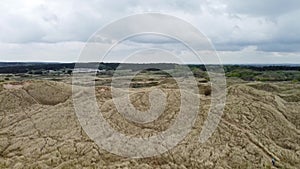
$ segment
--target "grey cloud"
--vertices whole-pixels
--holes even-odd
[[[137,36],[130,38],[129,40],[136,43],[143,43],[150,44],[148,43],[155,44],[164,44],[168,43],[169,44],[180,43],[174,39],[160,35],[156,35],[148,34],[147,35]]]
[[[244,1],[238,0],[224,0],[226,1],[222,1],[227,4],[227,9],[228,7],[229,12],[236,13],[252,15],[257,16],[261,15],[269,17],[274,17],[279,16],[285,13],[291,12],[291,11],[299,9],[300,4],[300,0],[248,0]]]
[[[140,0],[109,1],[101,0],[79,1],[80,0],[68,1],[47,1],[31,8],[26,9],[25,13],[21,5],[17,5],[18,1],[12,1],[8,3],[7,8],[0,9],[0,18],[2,18],[1,24],[6,25],[14,24],[12,22],[24,22],[15,25],[22,25],[22,29],[30,30],[34,33],[26,33],[26,32],[18,34],[19,38],[11,36],[0,34],[0,41],[5,42],[50,42],[73,41],[86,41],[96,30],[118,18],[137,13],[150,11],[163,12],[177,11],[192,12],[200,12],[200,5],[197,0],[188,1],[172,0],[167,2],[163,2],[159,0],[148,1]],[[17,35],[18,29],[14,29],[9,27],[8,30],[10,30],[9,35],[13,34]],[[11,17],[4,14],[11,11],[13,11],[15,17]],[[31,23],[26,21],[31,19]],[[43,36],[39,33],[43,31]],[[27,34],[25,36],[19,34]]]
[[[300,52],[300,43],[263,43],[265,44],[261,44],[258,46],[258,50],[269,52]]]
[[[249,45],[232,44],[214,44],[215,49],[218,51],[239,51],[243,49],[245,47]]]
[[[37,40],[40,40],[46,33],[42,28],[40,25],[36,24],[34,20],[31,20],[21,16],[11,15],[6,15],[6,17],[2,18],[0,21],[0,25],[1,29],[0,34],[0,40],[6,42],[19,42],[23,43],[30,42]]]
[[[210,38],[217,50],[224,51],[240,51],[249,46],[257,46],[257,51],[276,52],[300,52],[300,24],[298,20],[300,17],[300,1],[296,0],[255,0],[251,1],[233,0],[225,0],[207,1],[191,0],[187,1],[179,0],[172,0],[168,1],[154,0],[149,1],[141,0],[124,0],[120,1],[92,0],[85,1],[75,0],[67,0],[63,1],[55,0],[46,0],[38,3],[33,1],[26,1],[3,0],[0,5],[0,42],[5,43],[13,43],[18,44],[29,43],[28,47],[33,43],[47,43],[51,44],[78,41],[85,42],[95,31],[118,18],[138,13],[147,12],[161,12],[177,16],[189,21]],[[154,46],[164,45],[176,48],[176,43],[170,39],[147,37],[131,38],[131,42],[127,42],[127,46],[137,46],[140,44]],[[129,29],[138,29],[140,22],[134,26],[118,28],[112,32],[119,34]],[[193,33],[181,31],[189,38],[193,39]],[[112,43],[111,39],[103,39],[102,43]],[[161,29],[171,30],[174,26],[171,23],[169,27],[165,27]]]

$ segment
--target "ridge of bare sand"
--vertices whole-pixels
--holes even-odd
[[[296,169],[300,167],[300,131],[299,127],[300,115],[300,103],[297,99],[291,100],[283,96],[287,94],[296,98],[297,92],[292,90],[299,89],[300,85],[292,86],[278,83],[270,85],[262,83],[240,84],[235,84],[228,87],[227,102],[222,120],[212,137],[204,144],[198,143],[198,138],[209,108],[210,96],[201,95],[201,106],[199,116],[191,133],[175,148],[166,153],[156,157],[141,159],[128,159],[114,155],[98,147],[83,131],[74,112],[71,96],[71,86],[63,83],[44,81],[31,81],[24,86],[15,88],[4,88],[0,92],[0,168],[220,168],[272,168],[271,159],[275,158],[277,162],[277,167]],[[96,87],[97,99],[103,113],[113,127],[121,132],[135,136],[149,136],[164,130],[171,124],[177,113],[180,94],[176,88],[164,89],[169,100],[166,111],[157,121],[143,125],[139,125],[126,121],[116,110],[111,100],[110,88],[104,86]],[[138,109],[143,110],[147,106],[148,88],[133,89],[130,97],[132,102]]]

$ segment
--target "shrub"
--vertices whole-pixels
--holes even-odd
[[[211,95],[211,91],[212,93],[210,85],[208,88],[207,86],[204,90],[205,97],[206,96]]]
[[[67,73],[67,74],[71,75],[73,71],[72,70],[68,70]]]
[[[0,92],[4,89],[3,84],[0,84]],[[0,168],[1,168],[1,167],[0,166]]]

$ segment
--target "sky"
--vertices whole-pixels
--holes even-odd
[[[137,14],[148,12],[158,12],[174,16],[182,19],[192,24],[210,40],[221,60],[225,64],[283,64],[287,63],[300,64],[300,0],[254,0],[250,1],[234,0],[170,0],[166,1],[156,0],[147,1],[143,0],[87,0],[83,1],[77,0],[1,0],[0,5],[0,61],[17,61],[76,62],[82,49],[91,35],[104,26],[122,17]],[[155,46],[164,45],[176,48],[175,44],[163,38],[151,37],[139,37],[121,45],[123,51],[128,49],[127,54],[134,46],[147,44],[151,47]],[[115,55],[115,60],[121,59],[123,52]],[[124,30],[121,27],[119,31]]]

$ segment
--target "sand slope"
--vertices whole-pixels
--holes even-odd
[[[206,118],[210,100],[209,96],[201,95],[201,106],[199,116],[191,133],[175,148],[160,156],[143,159],[128,159],[111,154],[100,148],[91,140],[87,136],[80,126],[74,111],[71,97],[71,87],[63,83],[40,81],[33,81],[19,88],[1,89],[0,94],[0,168],[166,168],[279,168],[300,168],[300,102],[295,99],[287,99],[286,94],[293,98],[293,92],[289,92],[296,87],[279,84],[235,84],[228,88],[227,104],[221,122],[212,137],[204,145],[198,142],[199,133]],[[110,88],[99,86],[96,90],[98,101],[104,116],[115,129],[130,135],[147,137],[168,128],[178,113],[180,101],[180,92],[176,89],[163,89],[167,96],[168,103],[165,113],[154,122],[143,125],[130,122],[126,120],[117,112],[111,99]],[[133,90],[130,97],[133,104],[140,110],[147,109],[149,88],[141,88]],[[277,166],[273,167],[271,163],[272,158],[277,159]]]

